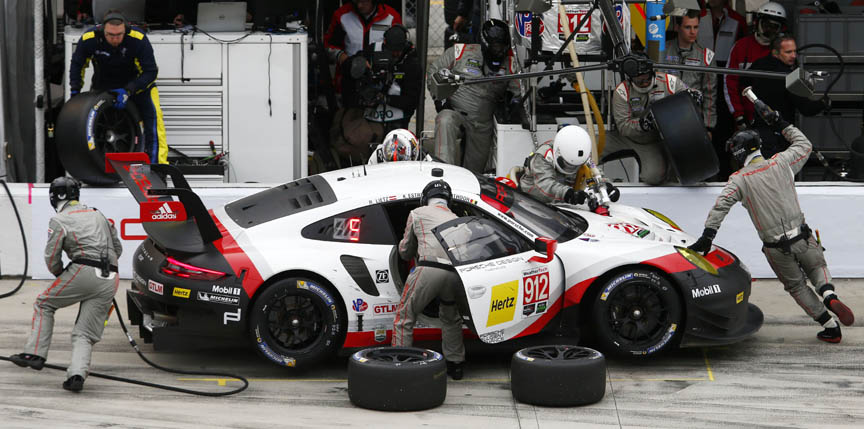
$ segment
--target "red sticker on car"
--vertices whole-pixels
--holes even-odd
[[[183,221],[187,219],[185,208],[181,202],[175,201],[163,201],[159,202],[140,202],[140,218],[142,222]]]
[[[544,272],[542,273],[530,275],[523,278],[523,305],[549,300],[549,272]]]

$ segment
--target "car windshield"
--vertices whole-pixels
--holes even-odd
[[[581,235],[588,227],[587,221],[579,215],[568,216],[554,208],[542,203],[519,191],[485,176],[477,175],[481,190],[481,199],[511,216],[515,220],[539,236],[552,238],[559,242],[566,242]]]

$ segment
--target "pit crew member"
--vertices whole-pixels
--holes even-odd
[[[668,162],[650,111],[651,104],[670,95],[686,89],[685,84],[674,75],[647,70],[633,78],[629,77],[617,86],[612,101],[613,114],[621,139],[608,139],[604,148],[604,155],[627,149],[635,151],[640,161],[640,180],[651,185],[658,185],[671,180]]]
[[[666,44],[666,55],[663,62],[671,64],[680,64],[694,66],[715,66],[715,54],[711,49],[704,47],[698,43],[697,38],[700,30],[699,17],[699,11],[689,10],[685,16],[676,18],[677,39]],[[700,107],[704,123],[709,132],[713,132],[717,120],[716,107],[716,77],[712,74],[688,71],[676,72],[668,72],[668,74],[675,74],[690,88],[697,90],[703,95]]]
[[[396,129],[388,133],[385,137],[383,142],[377,146],[372,155],[369,159],[368,164],[377,164],[386,162],[405,161],[416,161],[420,160],[429,161],[433,159],[427,154],[423,154],[419,142],[414,133],[406,129]]]
[[[497,106],[508,101],[505,97],[508,88],[518,93],[518,80],[507,81],[461,86],[448,99],[434,100],[438,114],[435,121],[435,151],[434,156],[449,164],[460,165],[478,174],[483,173],[489,159],[494,137],[494,125],[493,116]],[[432,76],[451,72],[469,78],[476,78],[512,74],[514,61],[511,49],[511,39],[508,25],[501,20],[491,19],[482,24],[480,44],[456,44],[444,52],[429,68],[427,81],[431,91],[434,84]],[[464,144],[464,156],[459,142],[461,138]]]
[[[448,183],[442,180],[437,180],[429,183],[423,190],[421,196],[421,206],[411,211],[408,218],[403,238],[399,244],[398,250],[401,257],[406,260],[417,259],[416,267],[408,276],[395,316],[392,342],[392,346],[411,346],[413,342],[413,331],[417,316],[435,298],[439,298],[439,319],[442,324],[442,347],[447,366],[447,373],[455,380],[462,379],[465,352],[462,334],[462,319],[456,304],[453,287],[460,284],[460,280],[440,243],[433,233],[433,228],[457,217],[448,207],[452,196],[452,191]]]
[[[100,341],[112,301],[119,285],[117,261],[122,251],[122,246],[114,227],[100,212],[79,202],[80,186],[74,178],[60,177],[52,181],[49,190],[50,201],[57,213],[49,222],[48,234],[49,238],[45,250],[45,260],[49,271],[58,278],[36,298],[30,333],[23,352],[9,357],[15,365],[42,370],[52,341],[54,314],[57,309],[80,303],[79,312],[71,335],[72,343],[72,354],[63,388],[75,392],[81,391],[89,370],[93,345]],[[72,262],[64,268],[61,256],[64,250]]]
[[[577,183],[579,168],[589,160],[592,150],[590,138],[586,130],[576,125],[568,125],[561,128],[557,133],[553,141],[544,143],[526,159],[524,172],[519,180],[519,188],[541,202],[547,203],[562,202],[573,204],[584,204],[587,197],[585,190],[578,190],[574,188]],[[620,191],[610,183],[606,182],[607,191],[612,201],[617,201],[620,196]]]
[[[116,96],[115,108],[123,109],[129,101],[134,103],[144,121],[145,142],[143,150],[154,162],[167,163],[168,148],[158,88],[155,84],[158,71],[151,43],[142,30],[128,25],[126,18],[118,10],[108,10],[101,25],[90,29],[81,36],[71,60],[69,73],[71,97],[77,95],[82,90],[85,70],[91,62],[94,66],[94,73],[91,83],[91,91],[109,91]]]
[[[718,229],[733,205],[740,201],[747,210],[760,238],[764,244],[762,249],[771,267],[786,290],[806,313],[824,328],[816,337],[820,340],[838,344],[842,339],[840,327],[826,308],[835,314],[844,325],[849,326],[854,323],[854,316],[850,308],[840,301],[833,287],[821,245],[806,223],[799,204],[793,177],[803,167],[812,150],[812,143],[799,129],[785,121],[779,113],[770,110],[761,101],[757,101],[756,109],[767,123],[782,134],[791,144],[789,148],[766,160],[761,154],[759,133],[751,129],[736,132],[727,144],[731,153],[744,167],[732,174],[708,216],[703,234],[690,248],[707,254]],[[818,295],[807,284],[808,277]]]

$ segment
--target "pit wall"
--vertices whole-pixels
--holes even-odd
[[[799,200],[811,228],[819,230],[831,274],[840,278],[864,278],[864,269],[861,264],[864,223],[861,210],[864,205],[864,187],[848,184],[808,182],[798,185]],[[700,235],[707,215],[722,187],[721,183],[689,187],[655,187],[636,185],[621,185],[621,203],[633,206],[651,208],[668,216],[684,230],[695,236]],[[118,226],[125,249],[119,263],[121,278],[131,278],[131,256],[145,234],[140,224],[137,204],[126,188],[84,188],[81,192],[81,201],[100,210]],[[28,275],[36,279],[54,278],[46,269],[43,257],[48,222],[54,212],[49,203],[47,185],[9,184],[22,219],[30,253]],[[715,243],[728,249],[741,258],[756,278],[775,278],[761,251],[761,245],[745,209],[739,204],[732,209],[719,231]],[[24,263],[20,234],[13,210],[6,195],[0,195],[0,274],[7,276],[21,275]],[[208,208],[216,207],[270,187],[264,184],[234,185],[214,184],[197,186],[193,188]]]

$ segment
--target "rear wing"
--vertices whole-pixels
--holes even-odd
[[[106,153],[106,173],[117,173],[126,187],[141,206],[163,203],[174,203],[173,195],[178,198],[188,218],[181,220],[142,221],[143,228],[151,238],[166,248],[185,252],[196,253],[206,251],[206,245],[223,237],[221,233],[197,194],[193,192],[184,176],[176,167],[165,164],[151,164],[146,153]],[[169,176],[174,187],[169,187],[165,181]]]

